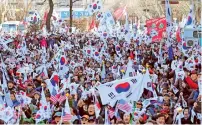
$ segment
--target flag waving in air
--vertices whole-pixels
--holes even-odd
[[[50,108],[46,100],[45,94],[42,86],[41,98],[40,103],[40,108],[37,112],[35,118],[35,119],[37,123],[45,119],[49,119],[51,115]]]
[[[130,43],[131,36],[130,31],[129,23],[128,18],[128,14],[126,13],[125,12],[126,20],[124,27],[124,37],[127,42]]]
[[[166,30],[168,38],[169,40],[171,31],[172,26],[171,28],[172,24],[172,15],[171,17],[172,13],[170,5],[169,0],[165,0],[166,14],[166,18],[167,26]]]
[[[105,12],[105,15],[106,23],[108,27],[113,27],[111,26],[115,25],[115,22],[113,17],[110,11],[106,11],[108,12]]]
[[[96,0],[96,1],[92,3],[89,5],[88,4],[87,11],[91,14],[95,13],[101,10],[102,6],[102,1],[100,0]]]
[[[89,31],[95,28],[96,25],[95,20],[96,19],[92,19],[92,20],[89,27]]]
[[[135,70],[131,67],[133,67],[133,61],[131,59],[130,57],[127,65],[127,69],[125,74],[123,78],[127,78],[135,76],[134,75]]]
[[[50,92],[51,96],[55,96],[58,92],[59,87],[58,89],[59,79],[60,81],[58,74],[55,72],[54,72],[51,77],[50,79],[45,80],[45,81],[47,84],[47,86]]]
[[[181,42],[182,41],[181,36],[181,31],[179,26],[176,33],[176,38],[177,42]]]
[[[65,107],[62,114],[62,121],[69,121],[73,118],[72,117],[70,110],[68,99],[66,99]]]
[[[126,11],[126,6],[119,8],[114,12],[114,16],[116,19],[117,20],[118,20],[123,16]]]
[[[132,111],[132,107],[129,103],[122,99],[120,100],[119,100],[117,104],[117,108],[125,112],[131,112]]]
[[[146,89],[152,92],[154,97],[156,97],[156,92],[153,85],[152,80],[150,77],[149,71],[150,70],[146,69],[146,73],[144,75],[144,79],[142,83],[143,85],[144,83],[145,89]]]
[[[51,84],[55,87],[59,82],[59,77],[57,73],[55,73],[57,72],[53,73],[50,79]]]
[[[63,77],[64,79],[65,73],[66,75],[69,70],[69,67],[66,65],[67,63],[66,57],[63,55],[60,57],[59,64],[59,70],[58,74],[62,80]]]
[[[190,7],[190,12],[189,12],[186,25],[189,26],[194,26],[195,17],[194,10],[194,4],[193,0],[192,1],[192,3]]]
[[[104,61],[102,67],[101,76],[102,80],[105,79],[106,75],[105,66]]]
[[[97,119],[100,115],[99,115],[101,110],[101,106],[97,98],[97,96],[96,96],[94,91],[93,90],[94,102],[95,111],[96,113],[95,112],[96,116]]]
[[[96,16],[96,20],[99,21],[103,19],[104,15],[102,12],[99,12]]]
[[[97,88],[100,95],[101,99],[103,105],[108,103],[113,100],[116,100],[125,98],[127,100],[132,100],[137,101],[139,99],[143,92],[144,86],[143,88],[143,84],[141,84],[142,79],[142,75],[137,76],[119,80],[117,80],[103,84],[99,85]]]
[[[65,56],[61,56],[60,61],[60,65],[62,66],[66,65],[66,61],[67,63]]]

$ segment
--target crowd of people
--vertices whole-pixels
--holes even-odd
[[[200,49],[196,46],[186,54],[181,51],[183,46],[181,42],[173,42],[171,48],[166,45],[166,38],[160,42],[154,42],[147,44],[143,41],[132,39],[128,43],[123,39],[118,39],[114,37],[109,37],[104,40],[91,33],[74,33],[66,35],[62,34],[52,34],[45,37],[39,34],[35,34],[23,36],[18,35],[14,38],[2,36],[1,41],[7,44],[1,44],[0,51],[1,55],[0,76],[1,85],[0,94],[0,123],[15,124],[19,123],[22,124],[118,124],[201,124],[201,92],[200,88],[201,82],[201,54]],[[138,77],[138,75],[143,75],[149,72],[151,80],[152,91],[144,88],[141,97],[135,101],[130,101],[118,98],[114,104],[102,104],[102,99],[98,87],[113,81],[126,79],[130,77]],[[132,75],[126,76],[129,70],[132,70]],[[120,105],[120,100],[122,100],[124,105]],[[144,102],[149,100],[149,105]],[[128,66],[132,61],[132,67]]]

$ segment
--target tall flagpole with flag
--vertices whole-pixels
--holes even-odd
[[[195,24],[195,19],[194,8],[194,4],[193,0],[191,2],[190,10],[187,18],[186,26],[191,26],[192,28]]]
[[[167,26],[166,30],[167,34],[167,42],[166,43],[169,48],[168,52],[169,54],[169,60],[172,60],[173,58],[173,52],[171,44],[171,36],[172,22],[172,15],[171,17],[172,14],[170,5],[169,0],[165,0],[166,18]]]
[[[165,4],[166,14],[166,19],[167,25],[166,29],[168,41],[169,44],[170,41],[170,36],[172,25],[172,15],[171,17],[172,14],[170,5],[169,0],[165,0]]]
[[[136,108],[136,102],[134,101],[132,101],[132,117],[130,121],[130,124],[133,124],[134,117],[134,113]]]
[[[60,125],[62,125],[63,117],[64,112],[64,108],[62,108],[62,113],[60,121]]]
[[[105,66],[104,62],[105,64],[104,60],[102,66],[101,76],[102,82],[104,80],[106,76]]]
[[[105,121],[104,125],[109,125],[108,110],[106,106],[105,107]]]
[[[116,10],[115,9],[114,16],[117,21],[118,20],[123,16],[126,10],[126,6],[119,8]]]

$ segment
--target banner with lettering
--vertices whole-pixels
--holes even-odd
[[[164,17],[162,18],[158,18],[147,20],[146,23],[148,34],[149,34],[153,31],[151,30],[155,30],[157,33],[158,34],[152,37],[152,42],[156,42],[161,40],[163,36],[163,32],[167,31],[166,30],[166,26],[167,24],[166,22],[166,18]]]

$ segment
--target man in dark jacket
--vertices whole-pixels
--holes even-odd
[[[181,124],[192,124],[190,115],[189,110],[189,108],[185,108],[184,111],[184,116],[181,120]]]

